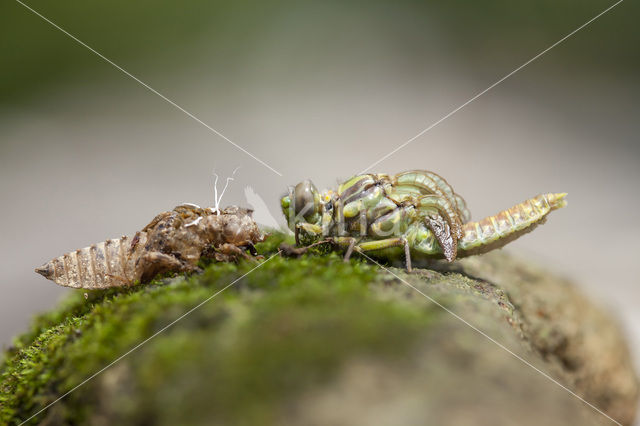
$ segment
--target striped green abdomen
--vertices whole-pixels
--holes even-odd
[[[566,205],[565,197],[567,193],[549,193],[539,195],[516,205],[495,215],[487,217],[477,222],[466,223],[463,228],[464,234],[463,238],[459,241],[458,256],[462,256],[483,253],[502,246],[507,243],[532,230],[538,225],[542,223],[550,212]]]

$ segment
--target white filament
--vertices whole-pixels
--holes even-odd
[[[181,203],[181,205],[185,206],[189,206],[194,207],[199,209],[201,208],[200,206],[193,203],[185,202]]]
[[[214,178],[214,204],[215,202],[214,210],[218,216],[220,213],[220,202],[229,184],[229,182],[234,180],[233,176],[234,176],[237,171],[240,167],[236,167],[232,173],[231,177],[226,178],[225,186],[219,196],[218,195],[217,185],[219,178],[218,174],[213,171]]]
[[[185,227],[188,227],[196,225],[204,218],[201,216],[200,216],[193,221],[185,225]]]

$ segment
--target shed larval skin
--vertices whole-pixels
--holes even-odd
[[[146,283],[159,273],[172,272],[188,272],[197,269],[197,264],[201,257],[213,258],[219,261],[230,261],[242,257],[249,257],[245,250],[249,250],[252,254],[256,254],[254,244],[265,240],[251,216],[252,211],[235,206],[231,206],[219,211],[212,208],[201,208],[195,205],[185,204],[178,206],[171,211],[159,214],[146,226],[132,237],[124,236],[118,239],[111,239],[74,251],[53,259],[34,271],[62,286],[87,289],[100,289],[131,285],[137,282]]]

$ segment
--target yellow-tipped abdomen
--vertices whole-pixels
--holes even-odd
[[[495,215],[487,217],[477,222],[469,222],[464,225],[464,235],[458,246],[458,257],[482,253],[498,248],[528,232],[532,231],[538,225],[543,223],[550,212],[568,205],[565,199],[567,193],[548,193],[539,195],[500,212]]]

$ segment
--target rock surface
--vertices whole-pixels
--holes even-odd
[[[638,383],[622,333],[614,320],[580,294],[574,286],[539,269],[498,252],[458,262],[450,272],[423,270],[410,275],[397,268],[382,269],[355,259],[347,265],[336,254],[296,259],[275,257],[30,421],[36,424],[156,424],[457,425],[601,425],[613,422],[549,379],[553,378],[622,424],[632,424],[638,403]],[[243,274],[256,265],[211,264],[202,275],[164,280],[126,290],[75,294],[63,307],[38,319],[30,331],[19,338],[5,356],[0,385],[0,423],[19,423]],[[260,247],[263,253],[272,252],[277,240]]]

